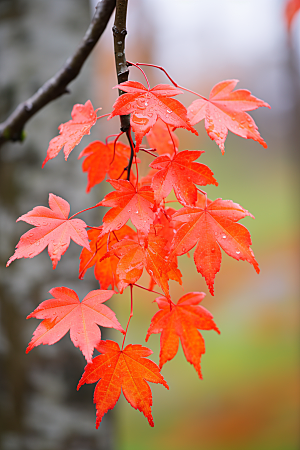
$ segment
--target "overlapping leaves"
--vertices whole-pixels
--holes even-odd
[[[259,268],[251,248],[251,238],[247,228],[237,222],[247,216],[253,217],[247,210],[230,200],[208,200],[205,192],[197,186],[218,185],[210,168],[196,161],[204,151],[179,150],[179,141],[173,130],[180,127],[197,134],[192,126],[204,119],[207,133],[219,146],[223,154],[228,130],[244,138],[251,138],[266,147],[251,116],[247,112],[268,104],[256,98],[247,90],[234,90],[237,80],[227,80],[214,86],[208,99],[199,95],[188,109],[172,97],[183,92],[179,88],[168,85],[158,85],[151,89],[135,81],[129,81],[116,86],[125,93],[118,98],[109,117],[130,114],[129,146],[117,140],[105,144],[98,140],[91,143],[80,153],[79,158],[85,157],[81,168],[88,174],[87,192],[107,178],[113,189],[95,207],[109,207],[100,227],[89,227],[80,219],[69,218],[70,206],[65,200],[53,194],[49,195],[49,208],[38,206],[19,218],[35,227],[22,236],[13,255],[6,265],[19,258],[32,258],[47,247],[54,269],[72,240],[82,247],[80,258],[79,278],[83,278],[87,270],[92,267],[102,289],[89,292],[81,303],[75,291],[66,287],[53,288],[50,292],[54,298],[42,302],[28,317],[43,319],[35,331],[26,351],[40,344],[54,344],[69,331],[71,340],[82,352],[88,362],[78,388],[84,384],[97,382],[94,397],[97,413],[97,429],[104,414],[115,406],[122,390],[129,403],[144,414],[152,427],[152,396],[148,381],[168,386],[159,371],[163,365],[175,357],[180,341],[187,361],[191,363],[202,379],[201,359],[206,350],[201,330],[219,331],[210,312],[199,305],[206,294],[199,292],[186,293],[176,304],[171,300],[169,280],[182,284],[182,275],[178,266],[178,257],[187,253],[195,247],[194,258],[197,270],[202,274],[213,296],[215,277],[221,266],[221,249],[234,259],[248,261],[259,273]],[[166,296],[155,298],[159,310],[152,318],[146,340],[153,334],[160,334],[160,367],[146,358],[153,352],[142,345],[124,345],[129,323],[133,313],[133,289],[144,287],[137,284],[145,269],[150,278],[150,292],[156,284]],[[43,166],[64,148],[65,159],[97,120],[96,111],[89,100],[85,105],[75,105],[72,112],[72,120],[59,126],[60,135],[51,140]],[[111,309],[103,304],[113,296],[115,287],[121,294],[129,285],[131,294],[131,311],[125,332]],[[116,329],[125,334],[122,346],[112,341],[102,341],[99,325]],[[147,173],[139,174],[136,155],[140,149],[157,158],[149,164],[150,169]],[[167,198],[173,190],[179,203],[173,208],[167,207]],[[147,150],[140,146],[145,135],[150,146]],[[92,359],[95,347],[101,354]],[[135,229],[128,226],[129,220]]]
[[[155,229],[151,231],[145,240],[133,239],[125,239],[113,245],[111,250],[119,259],[116,269],[116,273],[120,279],[127,285],[136,283],[141,276],[144,268],[153,279],[157,285],[159,285],[166,295],[169,296],[169,291],[168,280],[172,279],[182,284],[181,279],[182,275],[177,266],[177,258],[169,259],[168,241],[163,237],[156,234]]]
[[[115,146],[113,142],[105,144],[100,141],[94,141],[85,148],[79,155],[78,159],[85,157],[85,158],[82,164],[82,170],[88,173],[88,182],[86,192],[89,192],[97,184],[101,183],[107,175],[112,179],[126,178],[127,174],[126,170],[124,170],[128,164],[130,156],[130,147],[118,141]],[[133,172],[131,175],[131,180],[135,179]]]
[[[80,257],[79,278],[83,278],[88,269],[94,266],[94,271],[95,277],[99,282],[102,289],[106,289],[111,285],[112,290],[116,287],[120,288],[120,279],[116,271],[119,260],[119,258],[112,253],[107,254],[115,243],[124,238],[132,238],[137,234],[129,226],[125,225],[121,229],[116,230],[112,233],[108,233],[102,234],[102,226],[98,229],[92,229],[88,231],[88,236],[91,241],[90,242],[91,251],[83,247]],[[103,259],[106,254],[107,256]]]
[[[126,93],[119,97],[113,106],[113,111],[109,117],[109,119],[117,115],[122,115],[131,114],[130,123],[135,134],[136,144],[136,151],[141,146],[142,139],[151,129],[159,118],[164,122],[174,128],[184,128],[198,135],[197,131],[192,127],[187,116],[187,109],[179,102],[171,97],[182,93],[183,92],[171,85],[158,85],[151,89],[147,89],[141,83],[133,81],[128,81],[115,86]]]
[[[203,186],[210,184],[218,185],[217,181],[214,179],[212,171],[206,165],[194,162],[204,152],[198,151],[192,151],[186,150],[177,153],[171,157],[168,155],[162,155],[155,159],[149,166],[159,171],[153,175],[152,186],[156,200],[159,204],[165,198],[166,198],[173,188],[178,201],[186,205],[194,205],[197,199],[197,191],[195,184]]]

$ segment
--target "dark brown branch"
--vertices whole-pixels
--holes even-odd
[[[29,119],[47,104],[64,94],[69,92],[67,88],[68,84],[77,77],[84,63],[95,46],[105,29],[116,4],[116,0],[100,0],[96,8],[95,14],[85,35],[81,43],[73,55],[67,60],[62,68],[50,79],[31,97],[26,101],[20,104],[7,120],[0,125],[0,146],[7,141],[22,141],[24,138],[24,127]]]
[[[116,7],[115,20],[113,28],[114,42],[115,62],[118,81],[119,84],[128,80],[129,70],[126,63],[125,50],[125,39],[127,32],[126,28],[126,24],[127,8],[128,0],[116,0]],[[121,125],[121,131],[127,133],[129,129],[130,125],[130,115],[120,115]],[[123,95],[123,91],[119,90],[119,95]]]
[[[133,162],[134,154],[134,148],[131,136],[131,133],[130,126],[126,133],[130,146],[131,152],[130,157],[127,168],[126,167],[127,173],[127,180],[130,181],[130,174]]]

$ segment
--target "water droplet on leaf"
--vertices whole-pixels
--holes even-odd
[[[149,119],[143,116],[135,114],[134,113],[131,120],[138,125],[146,125],[149,121]]]

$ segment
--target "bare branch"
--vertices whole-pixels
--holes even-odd
[[[113,28],[114,42],[115,62],[118,81],[118,85],[119,84],[128,80],[129,72],[126,60],[125,53],[125,38],[127,34],[126,25],[127,8],[128,4],[128,0],[116,0],[116,7],[115,20]],[[130,125],[130,115],[124,115],[120,116],[121,124],[121,131],[126,133],[129,129]],[[122,95],[124,92],[119,89],[119,95]]]
[[[68,84],[77,77],[83,65],[98,41],[105,29],[114,9],[116,4],[116,0],[100,0],[96,8],[95,14],[81,43],[73,55],[67,60],[62,68],[51,78],[31,97],[26,101],[18,105],[15,111],[9,116],[7,120],[0,125],[0,146],[7,141],[22,141],[24,138],[24,127],[29,119],[47,104],[64,94],[69,92],[67,88]]]
[[[118,81],[118,85],[119,84],[128,80],[129,72],[125,54],[125,38],[127,34],[126,23],[128,0],[116,0],[116,9],[114,26],[113,27],[114,43],[115,63]],[[127,180],[130,180],[130,173],[133,161],[134,154],[134,150],[130,130],[130,115],[120,115],[121,131],[125,132],[127,136],[131,149],[131,153],[128,165],[126,169],[127,171]],[[125,92],[119,89],[119,95],[121,95]]]

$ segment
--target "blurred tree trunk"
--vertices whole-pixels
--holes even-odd
[[[69,159],[68,164],[62,163],[62,159],[41,171],[41,167],[50,139],[57,134],[57,125],[68,120],[74,103],[84,103],[91,95],[92,65],[87,62],[78,78],[72,83],[69,94],[50,104],[33,118],[26,127],[27,138],[24,143],[6,143],[0,153],[0,358],[0,450],[111,450],[114,446],[113,415],[107,414],[99,430],[95,430],[95,409],[93,403],[93,386],[88,386],[77,392],[76,387],[84,368],[85,361],[81,354],[65,339],[57,346],[43,348],[25,356],[25,349],[36,324],[24,318],[43,300],[47,299],[49,288],[63,284],[78,291],[82,298],[88,291],[97,288],[98,284],[91,278],[80,282],[77,278],[79,249],[70,248],[69,258],[63,259],[53,274],[47,252],[32,260],[20,261],[6,270],[5,265],[20,236],[23,225],[15,225],[16,218],[36,205],[46,205],[49,191],[62,196],[70,201],[73,211],[83,209],[87,199],[85,192],[85,178],[75,157]],[[0,5],[0,121],[5,120],[18,104],[33,95],[42,84],[56,73],[76,48],[90,23],[91,11],[87,0],[53,0],[46,2],[35,0],[1,0]],[[100,222],[100,218],[95,212],[86,219],[94,223]],[[98,196],[91,192],[88,200],[92,205],[98,201]],[[83,144],[88,143],[88,136]]]

